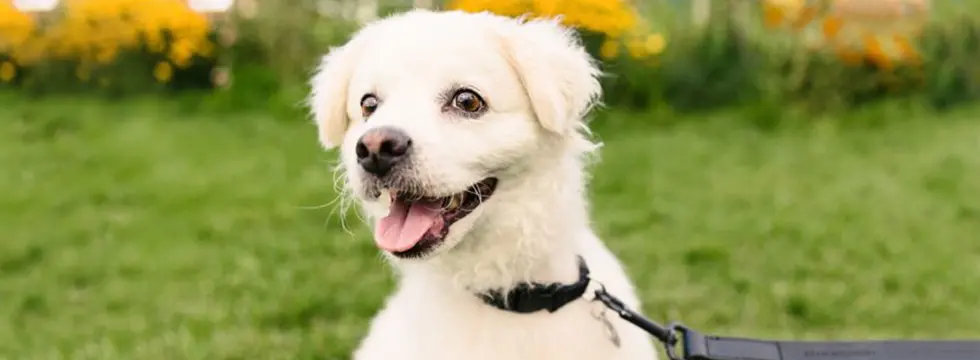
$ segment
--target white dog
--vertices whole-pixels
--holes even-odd
[[[349,42],[327,54],[312,81],[311,108],[317,124],[321,143],[328,149],[339,146],[347,191],[357,199],[374,224],[374,241],[400,273],[399,286],[375,319],[353,358],[359,360],[476,360],[480,359],[575,360],[654,360],[657,356],[650,336],[611,313],[600,317],[601,302],[588,301],[597,281],[634,310],[641,307],[623,267],[591,229],[585,192],[584,158],[593,150],[583,119],[601,93],[598,69],[573,32],[552,20],[520,20],[488,14],[415,10],[373,22],[355,34]],[[556,300],[519,292],[531,283],[564,286]]]

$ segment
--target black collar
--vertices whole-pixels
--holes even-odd
[[[579,271],[579,281],[566,285],[558,283],[545,284],[535,283],[521,283],[505,294],[495,290],[477,294],[485,303],[502,310],[518,313],[531,313],[546,309],[550,312],[556,311],[567,304],[581,297],[585,292],[589,283],[589,270],[583,258],[579,255],[578,259]]]

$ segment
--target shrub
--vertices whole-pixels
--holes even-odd
[[[319,54],[352,29],[348,22],[337,20],[324,22],[313,8],[315,1],[298,1],[287,4],[265,1],[261,12],[256,9],[257,1],[239,0],[235,11],[219,14],[203,14],[191,10],[184,0],[64,0],[55,11],[44,13],[24,13],[14,8],[9,0],[0,0],[0,83],[12,83],[23,89],[43,92],[98,88],[111,88],[119,92],[136,92],[156,88],[186,89],[223,85],[238,77],[237,85],[255,90],[297,81],[306,75]]]
[[[853,108],[884,99],[899,97],[921,98],[940,109],[980,97],[980,67],[975,60],[980,54],[976,18],[966,17],[960,22],[936,21],[927,22],[923,15],[891,19],[887,26],[876,26],[867,20],[871,7],[849,8],[855,0],[840,0],[832,2],[782,0],[762,2],[756,17],[739,18],[721,2],[710,23],[702,29],[688,24],[671,33],[671,48],[652,62],[639,61],[631,57],[619,57],[606,63],[617,74],[606,81],[607,103],[641,108],[659,106],[681,111],[701,110],[741,105],[772,107],[800,106],[811,111],[829,111]]]
[[[980,25],[972,18],[966,17],[928,28],[923,35],[926,57],[924,61],[924,93],[929,103],[937,108],[944,109],[962,103],[980,100],[980,40]]]
[[[715,1],[715,10],[706,26],[685,22],[676,10],[664,7],[640,9],[627,0],[449,0],[445,7],[470,11],[489,11],[508,16],[561,16],[561,21],[579,30],[589,51],[602,61],[606,105],[642,109],[654,107],[677,111],[698,111],[734,106],[755,106],[766,110],[791,106],[820,112],[851,108],[888,98],[900,97],[919,98],[940,109],[980,98],[980,36],[975,17],[927,22],[926,16],[893,17],[887,27],[871,26],[868,18],[894,9],[866,5],[880,0],[766,0],[748,5],[757,11],[745,14],[732,7],[735,2]],[[7,0],[0,0],[0,82],[38,91],[88,89],[94,86],[129,93],[152,89],[182,89],[217,84],[234,86],[197,102],[226,108],[269,107],[297,112],[306,92],[306,81],[317,62],[330,45],[343,42],[357,25],[353,22],[321,11],[318,0],[273,1],[237,0],[234,10],[217,16],[193,13],[182,0],[66,0],[58,11],[47,14],[26,14],[16,11]],[[400,11],[405,6],[385,3],[384,12]]]
[[[208,18],[189,9],[180,0],[68,0],[56,12],[39,14],[12,13],[4,22],[2,37],[6,46],[1,48],[7,59],[2,66],[15,69],[21,84],[28,88],[48,91],[69,88],[78,83],[93,83],[101,87],[127,91],[143,88],[155,78],[158,83],[170,83],[177,71],[191,69],[201,59],[211,58],[215,49],[210,37],[212,29]],[[8,2],[2,11],[12,12]]]

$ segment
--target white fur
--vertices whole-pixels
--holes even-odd
[[[592,316],[601,305],[581,299],[554,313],[513,314],[485,305],[474,295],[474,291],[511,287],[522,281],[571,283],[577,279],[576,254],[584,257],[594,277],[633,309],[641,307],[623,267],[591,229],[585,192],[585,157],[596,147],[587,140],[588,133],[583,118],[600,95],[599,72],[572,32],[553,20],[517,20],[485,13],[439,12],[415,10],[371,23],[326,56],[312,81],[311,105],[322,145],[328,149],[339,146],[347,193],[356,197],[372,222],[387,214],[387,205],[365,192],[366,175],[357,165],[353,149],[357,139],[370,128],[395,125],[409,134],[414,143],[409,176],[425,193],[442,196],[458,192],[490,175],[500,179],[496,192],[473,213],[453,225],[444,243],[431,255],[421,259],[400,259],[387,255],[400,276],[398,288],[375,319],[353,358],[357,360],[419,359],[426,360],[529,359],[654,360],[657,356],[647,334],[609,313],[622,343],[619,348],[612,345],[601,323]],[[465,118],[445,111],[437,96],[455,85],[474,87],[487,102],[490,110],[477,119]],[[377,94],[382,103],[368,119],[361,117],[360,100],[368,92]]]

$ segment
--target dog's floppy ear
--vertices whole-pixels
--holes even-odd
[[[543,128],[560,135],[568,135],[574,133],[581,125],[580,121],[597,101],[601,93],[601,86],[598,79],[601,73],[594,60],[582,46],[579,38],[572,30],[561,25],[557,19],[536,19],[532,20],[520,19],[515,29],[504,34],[504,53],[523,85],[538,120]]]
[[[343,46],[332,48],[322,59],[320,64],[311,80],[311,94],[309,102],[314,120],[318,127],[319,140],[325,149],[330,149],[341,144],[350,122],[346,109],[349,83],[356,59],[351,43]]]

